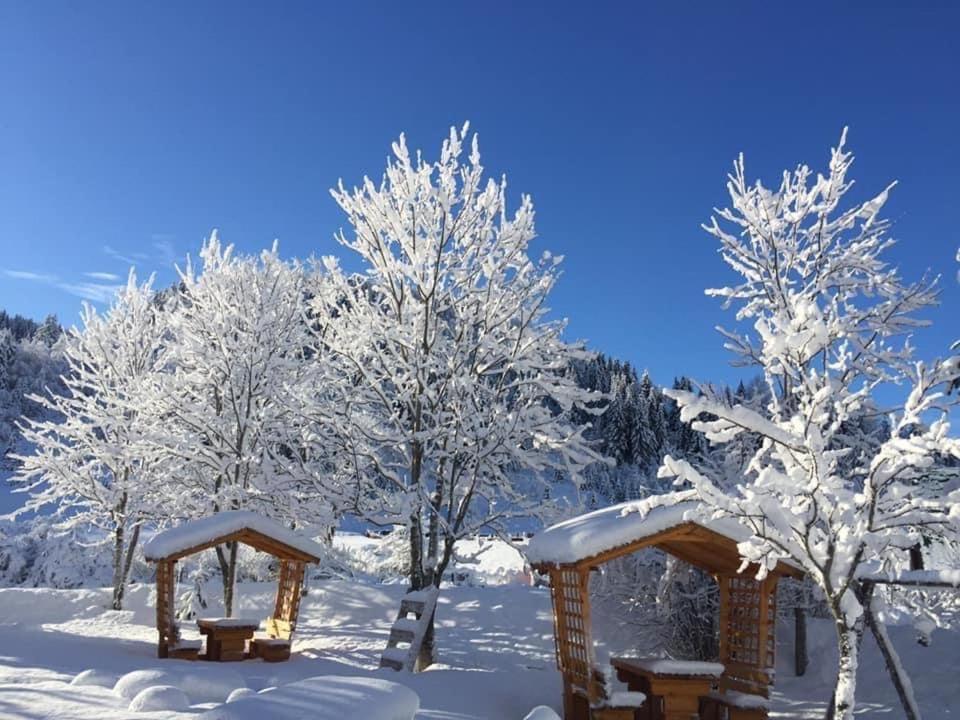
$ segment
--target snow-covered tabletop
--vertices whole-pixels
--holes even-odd
[[[723,664],[708,662],[675,660],[658,658],[611,658],[611,664],[617,671],[617,677],[622,682],[627,682],[629,689],[649,691],[653,696],[661,696],[663,700],[663,712],[665,717],[686,717],[690,707],[696,707],[699,698],[709,693],[717,678],[722,675],[724,668]]]
[[[637,670],[654,675],[663,676],[709,678],[718,678],[724,673],[724,664],[712,662],[678,660],[658,658],[613,658],[610,663],[618,669]]]
[[[260,619],[240,618],[197,618],[197,624],[199,628],[209,628],[226,629],[230,628],[241,629],[257,629],[260,625]]]

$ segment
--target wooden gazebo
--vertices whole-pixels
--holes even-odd
[[[557,666],[564,679],[564,720],[597,720],[601,718],[645,718],[698,717],[766,718],[764,698],[768,696],[775,659],[776,588],[781,576],[802,577],[800,570],[782,562],[762,580],[755,580],[756,566],[737,572],[743,564],[737,545],[752,534],[737,521],[712,519],[709,512],[688,491],[612,506],[551,526],[532,539],[525,553],[533,568],[549,575],[554,617]],[[644,710],[615,709],[605,683],[605,674],[597,665],[591,633],[589,574],[601,564],[646,548],[658,548],[713,575],[719,587],[719,660],[724,669],[705,698],[693,698],[692,714],[689,708],[675,715],[663,711],[662,699],[648,697]]]
[[[238,542],[274,556],[279,560],[279,575],[274,611],[265,624],[267,635],[279,643],[285,640],[287,657],[289,653],[289,642],[296,625],[306,564],[319,562],[324,549],[315,542],[266,517],[248,511],[227,511],[190,521],[155,535],[144,546],[145,559],[156,563],[156,611],[158,635],[158,657],[197,658],[198,647],[182,641],[175,615],[176,562],[182,558],[225,543]],[[260,643],[269,648],[268,640]]]

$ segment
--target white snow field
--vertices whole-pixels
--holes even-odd
[[[517,583],[442,589],[438,606],[439,665],[415,676],[376,669],[404,586],[370,581],[312,581],[302,607],[291,660],[285,663],[211,663],[156,659],[152,586],[132,586],[125,611],[107,611],[110,590],[0,589],[0,718],[174,719],[207,717],[239,720],[250,718],[344,717],[371,720],[400,720],[413,716],[422,720],[522,720],[540,705],[560,712],[561,683],[555,668],[549,591]],[[929,649],[916,644],[910,628],[891,628],[891,634],[908,667],[926,719],[952,717],[960,713],[960,683],[955,682],[960,653],[957,635],[937,632]],[[805,678],[792,677],[789,635],[783,637],[771,718],[821,718],[835,662],[830,650],[832,627],[820,620],[809,629],[810,668]],[[871,638],[867,638],[861,667],[858,718],[888,720],[902,716]],[[266,617],[274,598],[274,585],[240,584],[238,616]],[[491,578],[523,578],[522,573],[488,570]],[[487,563],[499,554],[510,564],[508,549],[491,548]],[[211,605],[208,615],[218,616],[222,609]],[[542,708],[533,717],[550,717]]]

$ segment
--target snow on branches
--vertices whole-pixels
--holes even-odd
[[[108,532],[113,546],[113,607],[119,610],[142,523],[149,517],[151,497],[147,482],[157,468],[159,454],[144,441],[147,425],[153,421],[153,414],[143,406],[150,380],[164,360],[162,339],[167,328],[159,305],[155,301],[151,280],[139,286],[132,270],[125,285],[108,311],[102,315],[86,303],[82,312],[83,329],[71,329],[66,338],[64,352],[68,368],[59,393],[46,393],[29,397],[47,412],[42,420],[25,419],[22,429],[24,438],[35,448],[33,453],[16,458],[22,463],[17,476],[22,490],[31,493],[23,508],[28,511],[54,505],[64,527],[94,526]]]
[[[359,275],[346,274],[332,257],[318,264],[312,305],[320,350],[314,385],[327,395],[314,409],[317,425],[338,428],[337,439],[356,476],[365,483],[358,502],[381,509],[387,508],[411,529],[411,582],[415,588],[438,583],[452,555],[455,539],[528,511],[543,499],[543,483],[559,472],[573,478],[597,459],[569,414],[595,397],[578,388],[566,370],[571,359],[585,353],[560,338],[565,323],[547,318],[547,298],[558,277],[561,258],[545,253],[536,261],[527,254],[535,233],[532,200],[523,195],[516,211],[508,216],[505,181],[485,180],[476,135],[467,151],[467,127],[451,130],[435,163],[411,155],[401,135],[380,183],[367,179],[350,191],[342,183],[331,194],[348,216],[352,231],[338,235],[341,244],[361,257],[366,269]]]
[[[853,712],[858,633],[862,631],[863,597],[858,597],[856,577],[866,563],[880,563],[926,539],[956,538],[960,494],[955,473],[944,466],[944,458],[960,458],[960,442],[949,435],[947,390],[958,374],[956,359],[926,363],[914,360],[909,335],[924,324],[918,314],[936,302],[936,281],[905,282],[883,256],[893,243],[881,213],[893,184],[863,203],[849,203],[851,154],[844,149],[845,131],[824,177],[804,166],[785,173],[778,189],[747,183],[742,155],[727,183],[732,207],[722,210],[703,228],[720,242],[722,258],[741,278],[740,284],[706,291],[736,310],[738,329],[720,329],[738,364],[759,367],[770,390],[768,406],[760,410],[721,402],[707,394],[666,390],[679,405],[684,419],[718,446],[747,433],[759,441],[744,475],[734,478],[716,477],[682,459],[666,456],[660,473],[692,484],[720,513],[737,517],[755,532],[753,539],[740,545],[743,557],[767,569],[782,557],[801,565],[826,595],[837,625],[841,656],[835,717],[850,718]],[[876,390],[891,383],[909,389],[902,400],[884,411],[877,406]]]
[[[168,498],[174,500],[175,515],[182,519],[228,510],[255,510],[276,520],[305,522],[330,519],[323,498],[304,496],[287,460],[295,451],[297,417],[292,391],[303,374],[310,337],[303,315],[303,272],[299,266],[281,260],[276,246],[255,256],[239,256],[214,233],[200,251],[200,269],[189,262],[180,274],[180,286],[168,300],[169,344],[167,372],[156,377],[151,400],[158,419],[150,435],[153,446],[165,456]],[[236,542],[216,549],[223,581],[225,609],[230,616],[238,553]]]

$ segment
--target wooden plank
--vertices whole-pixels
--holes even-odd
[[[582,651],[585,657],[586,671],[588,682],[588,695],[592,705],[599,705],[606,697],[606,687],[596,678],[594,650],[591,632],[591,609],[589,589],[589,581],[590,571],[588,566],[579,570],[579,577],[578,590],[580,594],[581,604],[580,619],[582,623],[581,633],[583,644]]]

